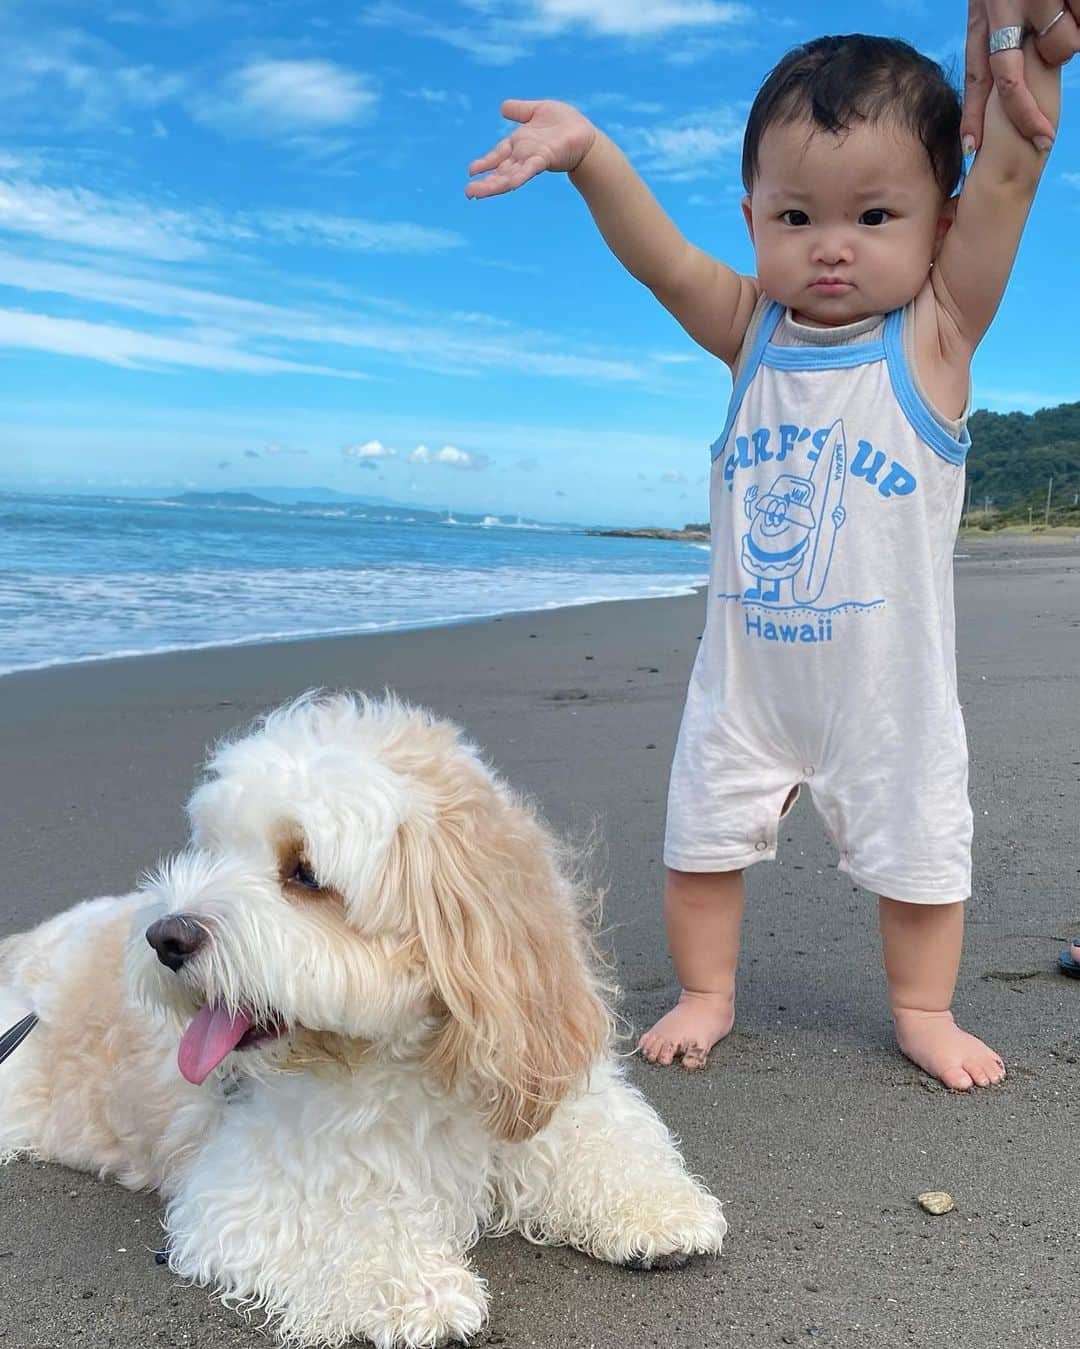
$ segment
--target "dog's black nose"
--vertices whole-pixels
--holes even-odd
[[[207,938],[206,930],[196,921],[182,914],[173,914],[157,920],[148,927],[145,934],[148,942],[155,951],[160,961],[172,970],[177,971],[203,946]]]

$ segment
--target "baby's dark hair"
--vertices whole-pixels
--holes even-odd
[[[937,182],[946,198],[952,195],[961,181],[963,162],[960,134],[961,100],[940,66],[901,40],[855,34],[822,37],[791,50],[767,76],[752,106],[744,138],[742,168],[744,186],[749,193],[757,177],[760,142],[767,126],[804,119],[836,135],[849,130],[853,123],[892,120],[909,129],[924,144]]]

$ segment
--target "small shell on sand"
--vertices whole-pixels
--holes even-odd
[[[943,1191],[928,1191],[917,1196],[917,1202],[924,1211],[934,1215],[942,1215],[953,1211],[956,1206],[952,1196],[948,1193]]]

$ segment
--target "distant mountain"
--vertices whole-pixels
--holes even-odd
[[[224,509],[262,508],[301,513],[324,513],[330,509],[332,514],[369,522],[410,522],[431,524],[541,527],[576,529],[577,525],[538,521],[530,518],[457,511],[438,511],[416,506],[382,503],[377,499],[359,499],[317,488],[311,496],[298,491],[296,500],[282,500],[282,496],[293,489],[259,489],[259,495],[252,492],[214,492],[188,491],[164,498],[166,502],[198,507]]]
[[[381,497],[345,493],[319,486],[301,488],[286,486],[256,486],[249,489],[255,494],[275,504],[358,504],[394,507],[400,509],[413,509],[410,504]]]
[[[518,514],[438,509],[376,496],[357,496],[318,486],[305,488],[275,486],[250,488],[244,491],[180,490],[174,485],[163,485],[157,488],[109,487],[69,484],[44,490],[41,484],[16,482],[9,485],[0,484],[0,496],[63,497],[86,499],[166,502],[220,509],[246,509],[274,507],[285,510],[315,510],[321,507],[338,511],[361,520],[479,525],[574,530],[582,529],[580,522],[543,520]]]
[[[281,506],[306,506],[328,505],[362,509],[370,513],[359,518],[406,518],[428,522],[447,521],[474,524],[485,522],[573,529],[582,527],[577,523],[561,521],[543,521],[514,514],[499,514],[477,511],[443,510],[379,496],[350,494],[320,486],[300,487],[271,485],[251,487],[244,493],[184,492],[183,497],[202,498],[204,504],[211,504],[210,498],[238,497],[250,494],[265,503]]]
[[[328,508],[356,519],[385,521],[400,520],[434,523],[446,518],[446,514],[422,508],[377,503],[350,497],[339,493],[329,494],[317,488],[311,496],[301,492],[294,493],[289,489],[260,489],[258,494],[251,492],[215,492],[189,491],[164,498],[168,502],[198,507],[227,509],[258,508],[302,512]],[[479,520],[483,517],[467,517],[471,520]]]
[[[190,491],[163,499],[171,502],[201,506],[236,507],[268,507],[276,504],[266,498],[244,492],[204,492]]]

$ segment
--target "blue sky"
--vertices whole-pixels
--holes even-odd
[[[236,491],[264,484],[316,485],[432,506],[527,513],[544,518],[674,523],[705,516],[707,447],[721,424],[730,380],[611,259],[569,183],[551,174],[506,199],[465,200],[466,165],[504,131],[498,104],[507,95],[574,101],[621,143],[689,238],[744,271],[754,267],[738,206],[742,121],[762,76],[789,45],[821,33],[865,26],[865,3],[726,3],[698,0],[0,0],[0,488],[60,491],[191,487]],[[976,361],[976,407],[1024,410],[1080,398],[1075,326],[1080,266],[1080,136],[1072,107],[1080,91],[1080,62],[1068,72],[1064,120],[1007,300]],[[882,0],[875,30],[904,37],[940,60],[960,62],[964,3]]]

